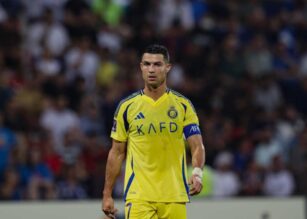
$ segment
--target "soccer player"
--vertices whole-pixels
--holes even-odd
[[[200,193],[202,186],[202,170],[205,160],[205,152],[197,115],[190,101],[185,97],[167,87],[166,81],[167,75],[171,68],[169,53],[163,45],[150,45],[143,52],[140,66],[144,83],[144,88],[128,97],[120,102],[115,113],[111,136],[113,140],[111,149],[109,153],[106,169],[105,184],[103,194],[102,209],[108,218],[114,218],[117,210],[114,206],[114,201],[112,197],[112,192],[116,179],[120,172],[122,163],[126,158],[124,195],[125,203],[125,219],[187,219],[186,204],[191,196]],[[193,170],[191,178],[187,181],[185,146],[185,139],[191,150]]]

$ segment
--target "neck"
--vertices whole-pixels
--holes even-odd
[[[165,92],[167,87],[166,88],[166,84],[164,84],[160,86],[156,88],[155,88],[148,86],[145,85],[144,92],[145,95],[150,97],[154,100],[156,100],[160,98]]]

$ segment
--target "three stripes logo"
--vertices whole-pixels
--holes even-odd
[[[145,117],[141,111],[139,114],[138,112],[138,114],[135,118],[134,120],[142,119],[146,118]]]

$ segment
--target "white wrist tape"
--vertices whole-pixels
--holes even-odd
[[[197,167],[195,167],[192,172],[192,175],[197,175],[201,180],[203,177],[203,172],[201,168]]]

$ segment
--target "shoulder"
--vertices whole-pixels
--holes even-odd
[[[134,101],[137,97],[142,95],[142,91],[137,91],[124,98],[119,102],[119,105],[122,104],[128,103]]]
[[[184,108],[185,111],[187,111],[187,109],[191,109],[195,112],[196,112],[195,108],[191,101],[190,100],[190,99],[178,92],[171,89],[169,89],[169,93],[174,96],[177,100],[178,101],[179,101]]]
[[[136,99],[142,95],[142,92],[140,91],[136,91],[138,92],[135,92],[128,96],[122,99],[118,104],[117,108],[115,112],[115,115],[116,117],[120,110],[120,109],[125,108],[126,108],[135,101],[136,101]]]
[[[176,97],[176,99],[184,104],[190,104],[192,105],[191,101],[185,96],[178,92],[174,90],[170,89],[169,88],[168,92],[175,97]]]

